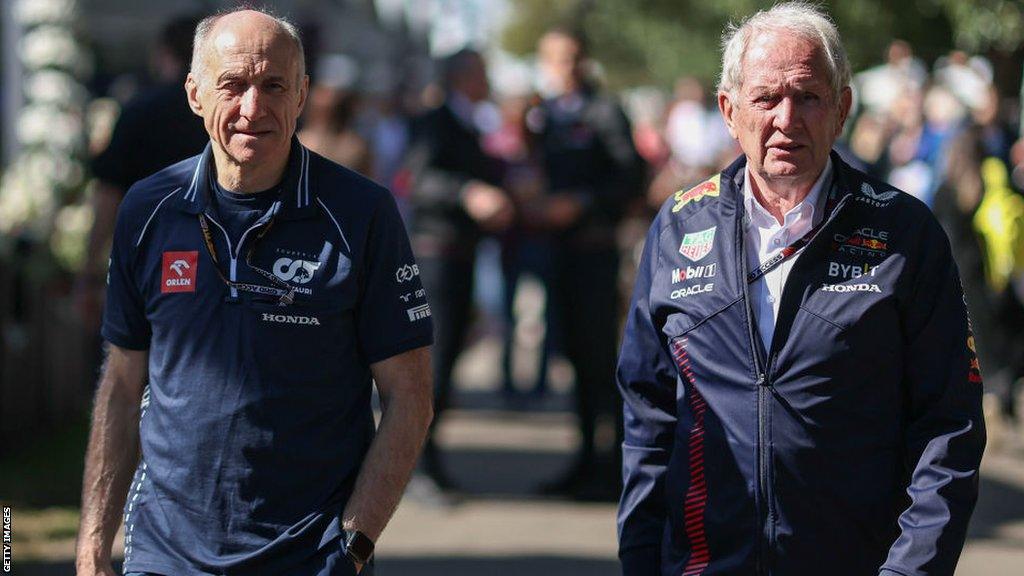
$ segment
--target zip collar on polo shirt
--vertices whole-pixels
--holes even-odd
[[[300,219],[315,216],[318,211],[316,206],[317,196],[309,181],[309,166],[311,153],[293,135],[287,164],[281,187],[280,206],[278,218],[285,219]],[[200,156],[182,195],[174,199],[174,205],[184,212],[197,215],[204,211],[209,204],[210,194],[214,193],[210,188],[210,171],[213,160],[212,141],[206,147]]]

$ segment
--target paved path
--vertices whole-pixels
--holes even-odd
[[[557,475],[565,467],[573,441],[572,420],[568,414],[504,414],[486,411],[463,411],[453,413],[444,429],[452,471],[470,496],[452,508],[438,508],[409,500],[404,502],[380,544],[379,573],[414,576],[495,574],[510,575],[616,576],[614,505],[574,503],[539,499],[528,494],[536,485]],[[1024,572],[1024,453],[986,455],[980,500],[970,531],[970,538],[956,575],[960,576],[1021,576]]]
[[[475,383],[461,388],[460,400],[465,409],[448,412],[440,431],[450,471],[463,490],[462,501],[447,507],[406,498],[378,546],[378,576],[545,576],[613,576],[619,574],[615,554],[615,508],[613,504],[576,503],[533,496],[535,487],[558,476],[567,467],[576,439],[567,399],[564,395],[526,412],[505,411],[495,393],[495,346],[485,343],[475,348],[459,366],[458,381]],[[1021,576],[1024,572],[1024,449],[986,455],[980,500],[970,532],[970,537],[957,576]],[[50,563],[16,564],[14,573],[24,576],[52,576],[72,574],[70,558],[55,558]],[[565,367],[555,364],[553,384],[556,389],[566,388]]]

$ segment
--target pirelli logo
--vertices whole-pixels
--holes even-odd
[[[431,311],[428,303],[407,309],[407,312],[410,322],[414,322],[431,316]]]

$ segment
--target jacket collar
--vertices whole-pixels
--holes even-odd
[[[310,186],[309,167],[311,153],[293,136],[281,188],[279,219],[299,219],[316,215],[318,198],[314,189]],[[208,205],[211,192],[210,181],[213,158],[211,141],[200,155],[183,194],[175,199],[175,206],[184,212],[197,215],[204,211]]]
[[[855,189],[852,185],[857,178],[856,171],[846,164],[834,149],[829,153],[832,166],[831,184],[828,189],[823,189],[817,203],[822,206],[830,205],[828,198],[835,198],[831,203],[834,207]],[[742,215],[743,190],[747,160],[746,155],[741,155],[721,172],[722,191],[719,198],[725,210],[738,210]],[[824,214],[825,219],[831,214]]]

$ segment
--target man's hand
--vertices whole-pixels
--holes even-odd
[[[371,371],[380,395],[383,413],[380,425],[359,472],[353,492],[343,513],[343,529],[357,530],[376,542],[397,506],[420,453],[432,416],[432,389],[430,359],[430,347],[422,347],[394,356],[371,365]]]
[[[86,458],[82,494],[82,510],[76,552],[76,568],[78,576],[117,576],[111,566],[110,554],[113,539],[121,521],[122,511],[139,453],[139,440],[138,436],[140,404],[148,368],[148,352],[123,349],[110,344],[100,384],[96,394],[90,435]]]
[[[548,197],[544,209],[544,219],[548,228],[555,230],[563,230],[570,227],[578,221],[583,212],[584,206],[579,197],[572,193],[564,192],[554,194]]]
[[[462,193],[463,205],[467,213],[484,229],[491,232],[500,232],[506,230],[512,223],[514,216],[514,206],[505,190],[479,181],[474,180],[465,185]]]

